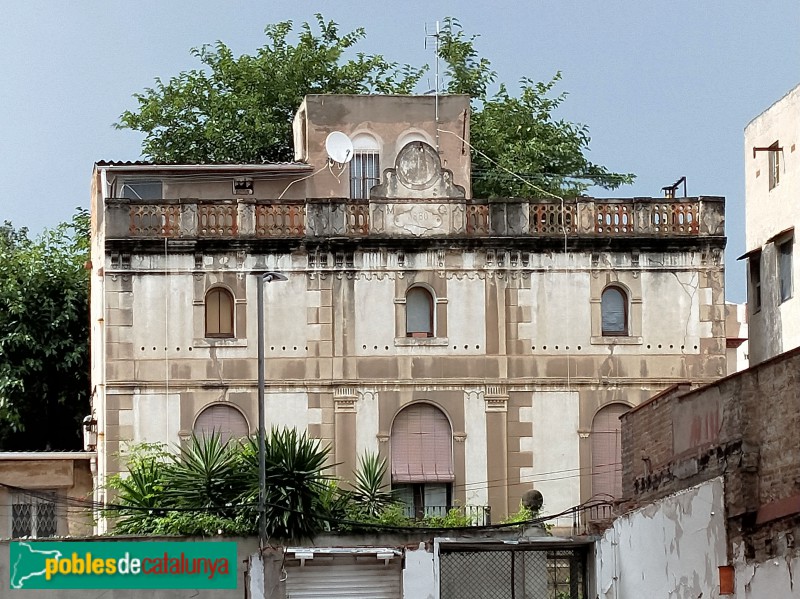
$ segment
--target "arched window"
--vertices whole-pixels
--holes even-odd
[[[205,336],[212,338],[230,338],[234,337],[234,302],[232,294],[226,289],[219,287],[215,287],[208,291],[205,298]]]
[[[350,162],[350,198],[355,199],[368,199],[370,189],[380,183],[380,164],[379,155],[380,147],[377,141],[372,135],[361,133],[353,137],[354,154]]]
[[[202,411],[197,418],[194,427],[194,433],[198,436],[218,434],[223,442],[248,436],[249,430],[246,420],[239,410],[228,405],[222,404],[213,404]]]
[[[601,299],[602,331],[602,336],[624,336],[628,335],[628,300],[627,295],[620,287],[610,286],[603,291]]]
[[[416,286],[409,289],[406,296],[406,337],[434,337],[434,302],[431,293],[423,287]]]
[[[403,409],[394,420],[391,432],[391,461],[392,487],[399,501],[405,504],[408,516],[423,517],[427,515],[445,515],[451,504],[451,484],[454,479],[451,426],[445,414],[435,406],[424,403],[417,403]]]
[[[598,411],[593,420],[591,433],[592,459],[592,494],[617,498],[622,497],[621,433],[621,424],[620,417],[630,409],[626,404],[610,404]]]

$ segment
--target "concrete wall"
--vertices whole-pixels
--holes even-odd
[[[598,599],[638,599],[642,597],[673,597],[677,599],[719,598],[718,566],[727,564],[723,480],[719,477],[661,499],[615,520],[612,527],[607,529],[595,546],[595,591]],[[777,593],[771,597],[785,596]]]
[[[755,364],[800,345],[800,302],[797,291],[800,280],[800,262],[796,235],[790,230],[787,235],[795,238],[792,274],[794,289],[791,299],[781,302],[777,272],[776,241],[782,241],[777,235],[800,226],[800,153],[797,148],[800,143],[800,86],[797,86],[748,124],[744,132],[744,149],[746,212],[746,246],[748,253],[761,250],[761,309],[756,308],[751,284],[749,301],[750,307],[750,361]],[[767,148],[776,142],[782,149],[779,155],[780,166],[779,183],[771,190],[769,182],[769,151],[753,151],[753,148]]]

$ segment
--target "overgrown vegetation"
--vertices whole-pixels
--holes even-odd
[[[143,156],[155,161],[196,163],[281,161],[293,159],[291,126],[293,114],[306,94],[411,94],[430,67],[415,67],[388,61],[383,57],[354,51],[366,34],[363,28],[341,34],[337,24],[317,14],[315,24],[302,23],[295,38],[291,20],[265,27],[266,43],[253,54],[237,56],[221,41],[191,51],[202,67],[185,71],[167,81],[157,78],[154,86],[134,95],[138,108],[123,112],[116,126],[143,132]],[[445,65],[445,92],[472,96],[471,134],[473,169],[473,193],[474,197],[564,195],[577,195],[594,184],[611,190],[633,181],[634,175],[614,173],[586,158],[590,140],[587,126],[556,118],[555,113],[567,97],[565,92],[554,92],[561,73],[542,83],[524,76],[519,82],[520,94],[513,94],[505,83],[496,84],[497,77],[489,59],[480,55],[476,47],[478,35],[467,36],[456,19],[448,18],[440,35],[439,54]]]
[[[166,535],[247,535],[257,533],[258,470],[256,437],[223,443],[217,435],[190,438],[186,445],[174,453],[159,445],[143,445],[133,448],[128,457],[129,474],[112,477],[108,486],[116,492],[115,506],[107,515],[113,518],[115,534]],[[428,516],[418,521],[407,516],[403,505],[394,500],[385,483],[386,462],[376,454],[365,453],[360,457],[351,490],[344,490],[326,470],[329,449],[293,429],[272,429],[266,441],[266,519],[268,536],[279,539],[307,539],[326,531],[357,531],[388,527],[456,528],[476,525],[462,507],[454,507],[443,516]]]

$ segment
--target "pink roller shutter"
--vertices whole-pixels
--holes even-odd
[[[611,404],[601,409],[595,416],[592,426],[592,495],[608,495],[619,499],[622,495],[621,454],[621,423],[619,419],[621,415],[627,412],[630,408],[622,404]]]
[[[242,414],[236,409],[230,406],[222,404],[216,404],[205,409],[198,417],[195,424],[194,431],[198,436],[204,435],[219,434],[222,441],[226,442],[231,439],[236,439],[248,436],[249,432],[248,426],[246,421]]]
[[[392,480],[396,483],[427,482],[451,482],[454,478],[452,450],[452,431],[448,420],[442,411],[430,404],[415,404],[403,410],[396,418],[392,428],[391,441],[392,465]]]

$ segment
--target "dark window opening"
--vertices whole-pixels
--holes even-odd
[[[623,290],[617,287],[612,286],[605,289],[602,294],[601,301],[601,308],[602,336],[628,336],[628,303],[627,296]]]

